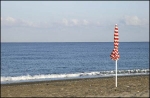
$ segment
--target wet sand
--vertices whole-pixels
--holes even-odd
[[[95,78],[82,79],[64,80],[60,80],[40,82],[21,83],[15,84],[6,84],[1,85],[1,97],[149,97],[149,75],[140,75],[138,76],[130,76],[118,77],[118,86],[116,89],[115,84],[115,77]]]

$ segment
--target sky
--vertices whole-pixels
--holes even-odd
[[[149,42],[149,1],[1,1],[1,42],[114,42],[114,28],[116,23],[118,25],[119,33],[119,41],[122,42]]]

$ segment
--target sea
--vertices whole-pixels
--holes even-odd
[[[110,55],[114,47],[114,46],[113,42],[21,42],[23,43],[15,42],[1,42],[1,84],[6,84],[26,82],[49,81],[53,80],[76,79],[82,78],[109,77],[115,77],[116,73],[116,61],[111,60]],[[120,42],[119,45],[119,50],[120,58],[117,62],[117,76],[143,75],[148,75],[149,73],[149,42]]]

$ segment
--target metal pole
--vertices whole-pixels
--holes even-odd
[[[116,88],[117,86],[117,59],[116,61]]]

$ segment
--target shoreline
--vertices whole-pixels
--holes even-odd
[[[62,80],[44,81],[23,83],[7,84],[1,84],[1,97],[103,97],[101,96],[110,97],[116,96],[119,97],[149,97],[149,75],[137,75],[135,76],[119,76],[118,79],[118,86],[116,89],[115,84],[115,77],[108,77],[96,78],[72,79]]]
[[[97,76],[98,77],[94,76],[96,77],[93,76],[93,77],[88,76],[90,77],[83,77],[79,78],[81,77],[77,78],[67,78],[61,79],[47,80],[42,80],[36,81],[32,80],[34,81],[19,82],[6,83],[2,83],[1,86],[5,86],[18,85],[31,84],[40,83],[53,82],[66,81],[73,81],[87,79],[95,79],[99,78],[97,79],[110,78],[115,78],[115,76],[105,76],[101,77]],[[131,75],[117,76],[118,78],[121,77],[128,77],[141,76],[149,76],[149,74],[138,74],[136,75]]]

